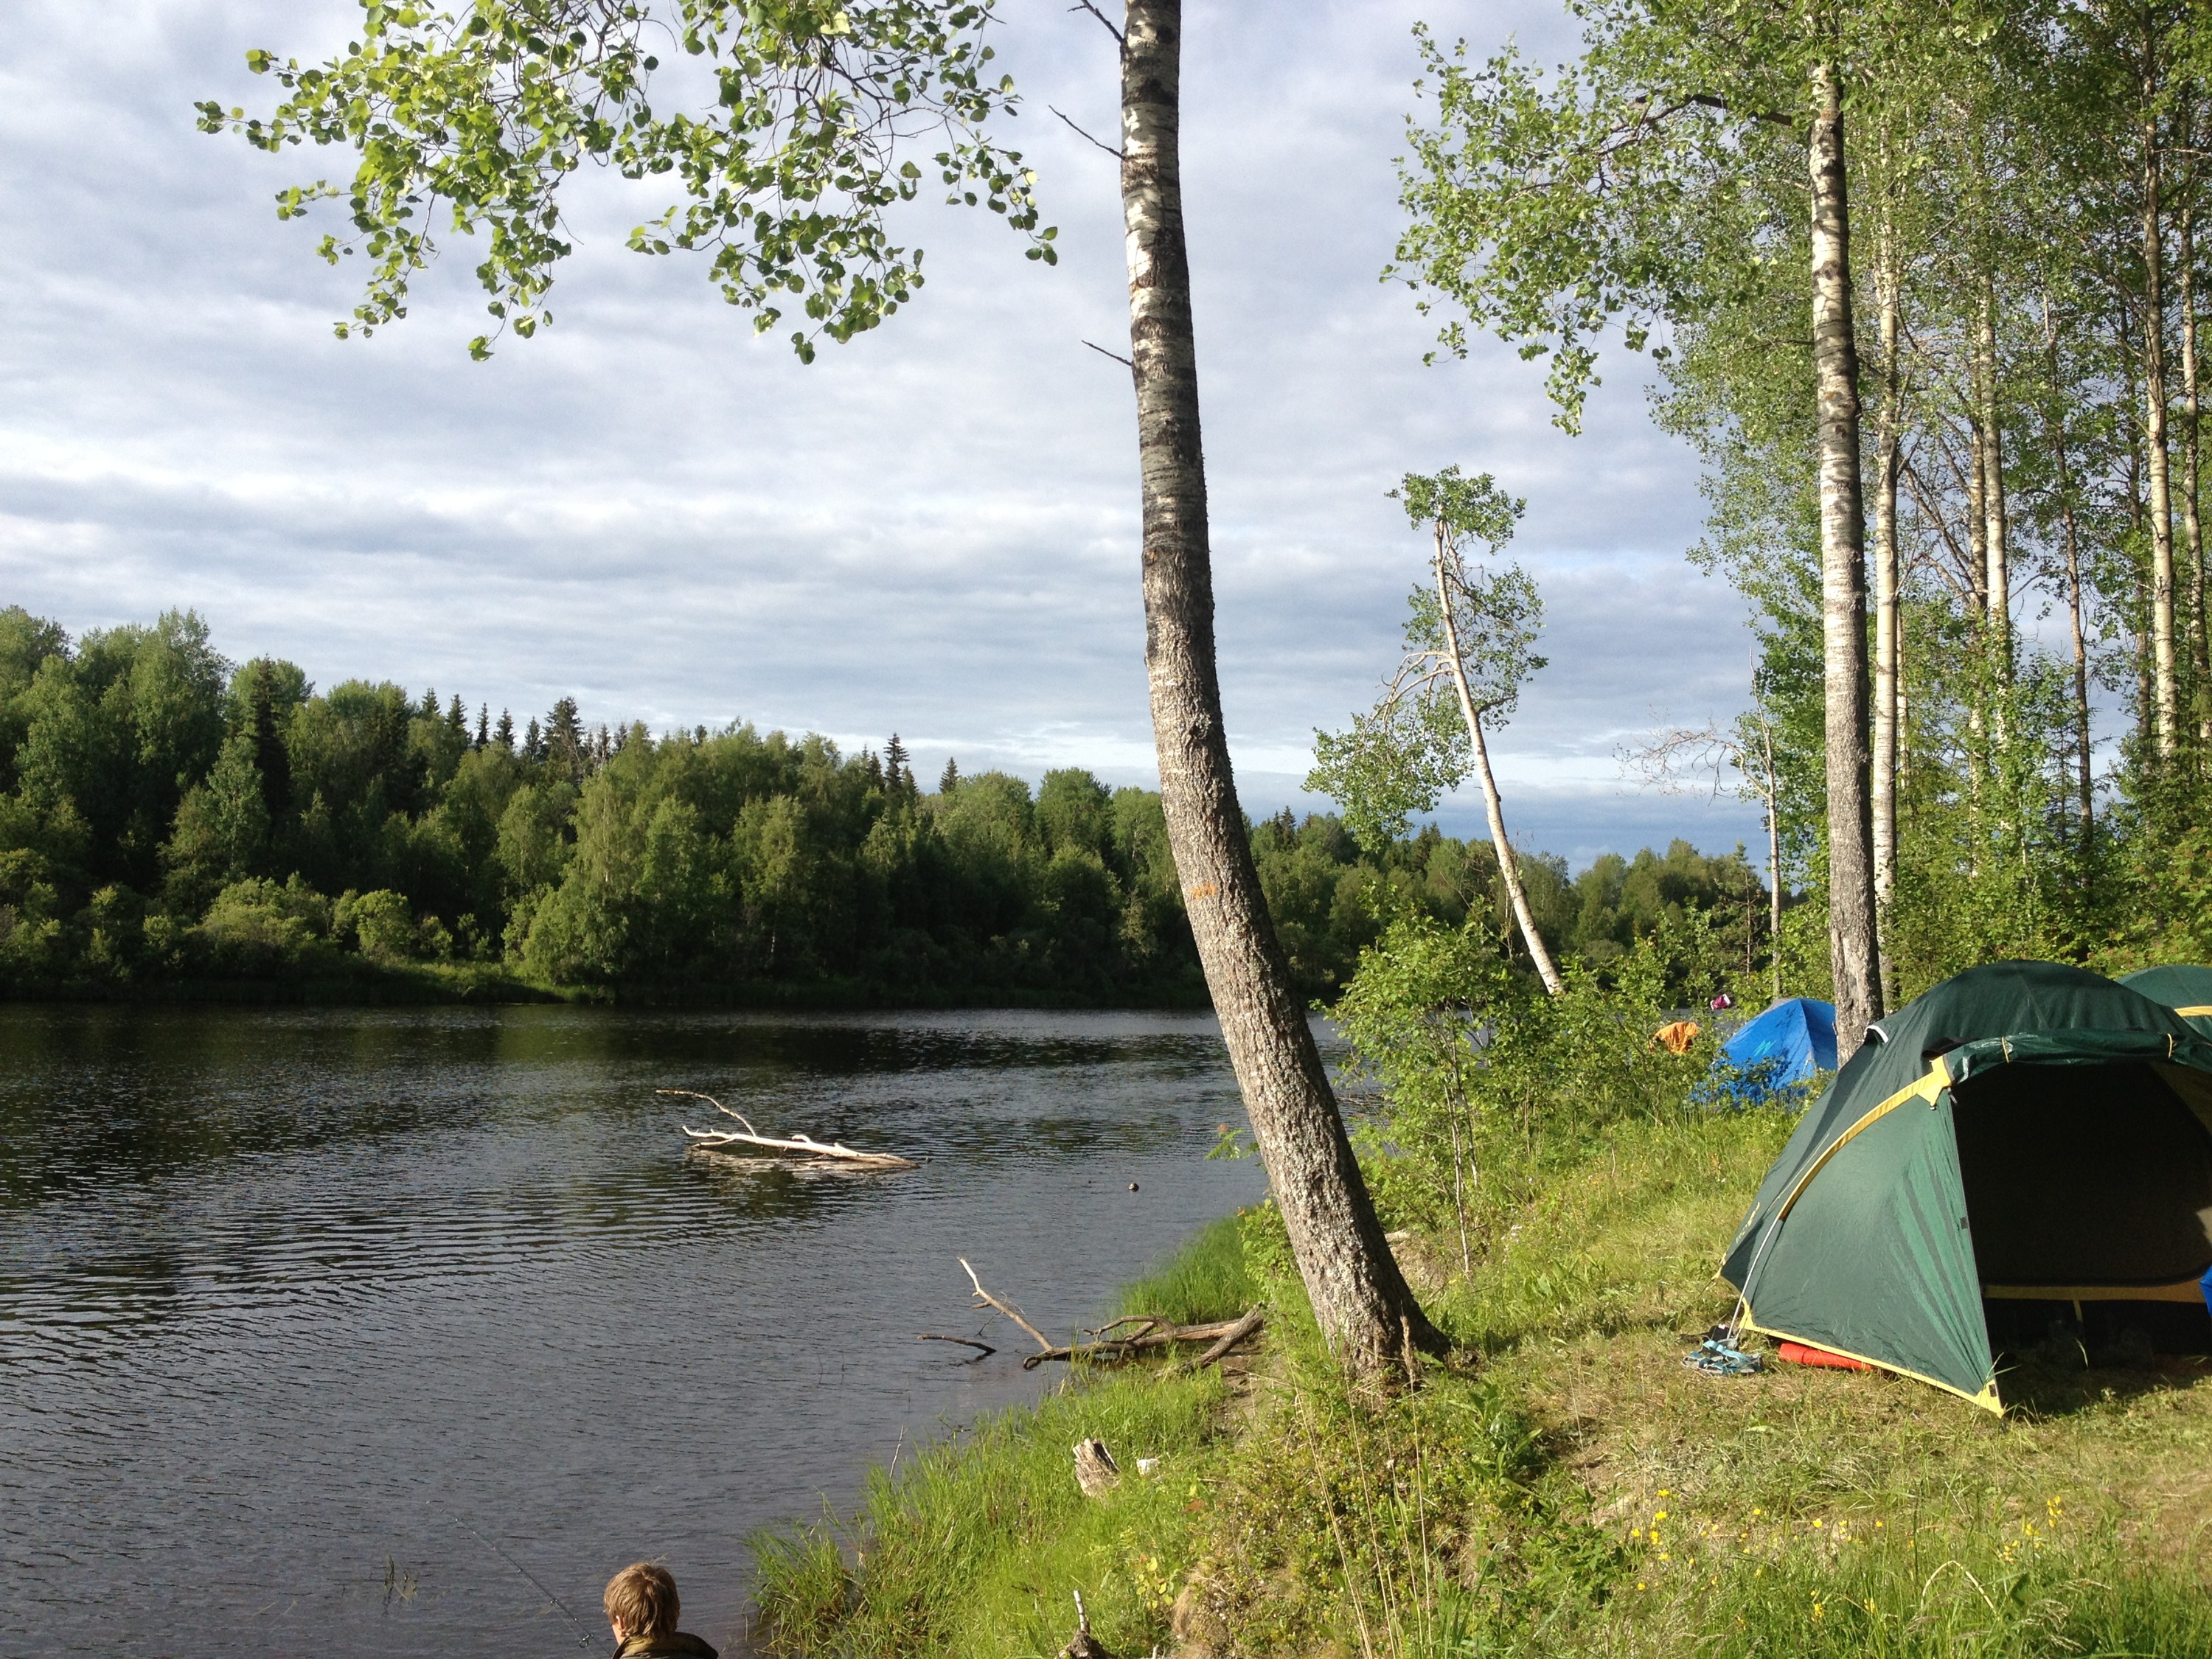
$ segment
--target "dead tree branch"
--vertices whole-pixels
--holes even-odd
[[[1126,160],[1122,151],[1097,138],[1054,106],[1048,105],[1048,109],[1079,136],[1105,153],[1119,160]]]
[[[1202,1353],[1191,1364],[1194,1370],[1200,1370],[1222,1359],[1241,1341],[1258,1330],[1263,1322],[1262,1309],[1255,1306],[1231,1325]]]
[[[1094,16],[1116,41],[1118,46],[1127,46],[1124,34],[1091,0],[1078,0],[1078,3],[1068,8],[1071,12],[1080,11],[1086,12]]]
[[[1054,1345],[1030,1322],[1017,1306],[996,1297],[983,1288],[974,1268],[964,1258],[956,1258],[969,1277],[978,1308],[988,1306],[996,1310],[1016,1323],[1036,1340],[1042,1351],[1049,1352]],[[1027,1361],[1025,1366],[1034,1365],[1035,1361]]]
[[[1114,1324],[1091,1334],[1094,1340],[1091,1343],[1051,1347],[1023,1360],[1024,1370],[1051,1361],[1113,1363],[1129,1358],[1144,1351],[1187,1344],[1208,1343],[1213,1345],[1192,1364],[1194,1370],[1216,1362],[1237,1345],[1262,1327],[1265,1310],[1255,1307],[1239,1319],[1176,1327],[1156,1318],[1139,1320],[1143,1328],[1131,1336],[1101,1340]],[[1115,1321],[1114,1325],[1130,1323],[1132,1320]]]

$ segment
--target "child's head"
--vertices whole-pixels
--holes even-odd
[[[669,1636],[678,1632],[680,1607],[676,1583],[668,1571],[653,1564],[640,1562],[623,1569],[607,1584],[602,1603],[611,1624],[619,1624],[624,1638]]]

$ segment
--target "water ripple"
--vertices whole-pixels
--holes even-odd
[[[850,1497],[866,1459],[1036,1389],[1008,1352],[979,1366],[952,1363],[913,1334],[975,1326],[953,1255],[970,1255],[1049,1328],[1095,1318],[1109,1290],[1201,1221],[1258,1195],[1256,1168],[1200,1158],[1237,1100],[1211,1020],[1179,1015],[1000,1013],[799,1018],[549,1008],[284,1012],[0,1009],[0,1652],[497,1654],[571,1636],[477,1535],[493,1536],[573,1606],[590,1608],[608,1571],[641,1555],[667,1559],[684,1585],[688,1622],[720,1642],[741,1621],[750,1531]],[[869,1179],[685,1156],[675,1127],[712,1109],[653,1095],[662,1085],[712,1092],[762,1123],[923,1158],[914,1172]]]

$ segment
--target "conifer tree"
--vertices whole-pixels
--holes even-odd
[[[574,780],[580,780],[586,769],[588,740],[580,719],[577,705],[574,698],[564,696],[557,700],[547,718],[544,738],[544,757],[548,764]]]
[[[258,659],[251,670],[250,714],[253,751],[259,775],[266,824],[276,825],[289,805],[290,794],[290,763],[275,707],[276,688],[274,669],[266,659]]]

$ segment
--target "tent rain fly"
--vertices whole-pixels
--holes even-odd
[[[1984,1301],[2189,1301],[2203,1306],[2197,1280],[2212,1263],[2212,1042],[2167,1006],[2087,970],[2040,963],[2004,963],[1972,970],[1941,985],[1882,1022],[1805,1117],[1766,1178],[1726,1258],[1722,1275],[1741,1291],[1747,1328],[1842,1352],[2002,1410]]]

